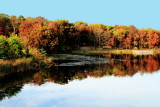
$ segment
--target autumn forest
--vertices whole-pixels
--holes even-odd
[[[160,48],[160,31],[151,29],[138,29],[132,25],[128,26],[121,25],[117,25],[113,26],[100,24],[94,24],[88,25],[86,22],[78,21],[70,24],[68,20],[58,20],[52,21],[48,20],[41,16],[33,18],[33,17],[14,16],[10,16],[6,14],[0,14],[0,55],[4,57],[10,57],[10,55],[15,55],[15,57],[20,57],[25,52],[20,50],[26,50],[25,53],[27,53],[27,50],[31,48],[40,49],[42,49],[48,53],[59,53],[70,52],[73,50],[78,49],[82,46],[87,46],[111,49],[155,49]],[[12,51],[13,47],[15,49]],[[11,51],[13,52],[8,52]]]

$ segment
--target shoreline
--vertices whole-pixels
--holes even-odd
[[[93,54],[125,54],[140,55],[149,55],[160,54],[160,50],[149,49],[141,50],[131,50],[127,49],[123,50],[115,49],[111,50],[99,49],[82,49],[74,51],[71,53],[76,54],[86,54],[84,55]]]
[[[100,54],[98,55],[107,54],[124,54],[139,55],[151,55],[160,54],[160,50],[149,49],[143,50],[130,50],[128,49],[124,50],[112,49],[114,50],[98,49],[79,49],[81,50],[76,50],[69,54],[87,55],[93,55]],[[26,66],[27,65],[32,64],[30,63],[35,63],[35,61],[38,65],[49,64],[51,63],[53,59],[51,57],[41,58],[43,59],[39,58],[36,58],[36,59],[29,57],[31,58],[21,58],[14,60],[10,60],[0,59],[0,64],[1,68],[3,66],[7,66],[5,67],[11,66],[13,67],[21,65],[21,64]]]

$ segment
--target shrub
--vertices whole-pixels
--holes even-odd
[[[15,36],[10,36],[12,37],[9,37],[7,41],[8,41],[9,48],[8,52],[8,56],[11,58],[19,58],[25,55],[23,54],[22,49],[22,43],[21,45],[19,37]]]
[[[22,43],[21,45],[20,40],[18,36],[14,35],[12,35],[8,38],[6,38],[6,37],[1,35],[0,38],[0,58],[3,59],[12,59],[19,58],[23,56],[24,56],[24,54],[22,50]]]

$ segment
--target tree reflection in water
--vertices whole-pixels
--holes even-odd
[[[20,92],[24,84],[31,83],[37,84],[40,85],[46,82],[51,82],[63,85],[63,84],[67,84],[71,81],[75,80],[76,79],[80,80],[84,79],[88,77],[92,77],[97,78],[105,76],[116,76],[121,77],[128,76],[132,77],[134,74],[139,73],[143,74],[146,73],[150,73],[156,72],[159,70],[160,66],[160,55],[143,55],[139,56],[127,55],[114,55],[110,54],[112,55],[104,55],[100,57],[105,57],[109,59],[109,63],[93,65],[77,66],[51,66],[50,68],[38,69],[37,68],[33,69],[25,70],[25,69],[20,71],[16,69],[8,70],[8,72],[7,72],[1,68],[0,73],[0,100],[2,100],[6,97],[10,98]],[[21,69],[23,68],[22,66]]]

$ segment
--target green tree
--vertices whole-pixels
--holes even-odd
[[[22,43],[21,45],[20,40],[18,36],[12,35],[8,38],[7,38],[4,36],[0,36],[0,58],[5,59],[10,59],[19,58],[23,56],[24,55],[22,49]]]

